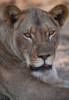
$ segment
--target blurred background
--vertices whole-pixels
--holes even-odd
[[[61,78],[69,80],[69,16],[66,21],[65,22],[65,23],[62,28],[61,31],[61,37],[59,46],[57,50],[55,59],[54,63],[58,71],[58,74]],[[69,8],[69,0],[0,0],[0,20],[2,17],[2,11],[5,6],[11,4],[18,6],[19,8],[23,10],[24,9],[31,7],[35,7],[43,9],[47,11],[48,11],[53,7],[58,4],[66,4]]]

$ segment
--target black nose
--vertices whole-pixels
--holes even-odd
[[[42,60],[46,60],[51,54],[47,54],[49,55],[38,55],[38,57],[44,59]]]

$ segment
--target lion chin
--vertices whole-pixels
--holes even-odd
[[[57,73],[57,72],[54,66],[52,68],[52,65],[48,65],[48,66],[34,67],[30,66],[31,70],[33,71],[32,74],[32,75],[38,79],[39,79],[44,82],[51,84],[59,83],[58,82],[58,78],[59,80]],[[43,68],[42,69],[42,67],[43,67]],[[48,68],[47,69],[47,67],[48,67]]]

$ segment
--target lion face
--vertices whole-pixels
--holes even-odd
[[[19,27],[20,29],[18,30],[22,29],[20,35],[21,33],[21,36],[17,35],[16,38],[16,45],[17,45],[19,46],[16,48],[19,48],[17,49],[22,48],[20,49],[24,51],[18,51],[21,52],[24,57],[25,57],[27,64],[28,67],[33,66],[33,67],[37,67],[51,65],[53,64],[53,61],[55,56],[55,52],[59,42],[59,25],[54,21],[53,20],[49,15],[48,13],[39,9],[34,9],[34,7],[32,12],[28,12],[30,13],[27,15],[26,14],[26,18],[21,21],[21,25]],[[17,30],[16,34],[18,33],[19,31]],[[18,45],[18,43],[22,43],[20,44]],[[19,39],[20,37],[20,41]],[[32,13],[32,16],[31,14]]]
[[[59,43],[60,35],[60,29],[66,19],[68,15],[68,8],[64,5],[57,5],[57,6],[53,8],[53,9],[48,12],[45,11],[37,8],[33,8],[27,9],[23,11],[19,11],[21,10],[14,6],[9,6],[4,9],[4,15],[3,13],[4,18],[10,22],[12,27],[13,27],[13,35],[11,41],[11,47],[13,52],[24,61],[25,60],[28,67],[29,67],[33,70],[35,71],[39,71],[41,70],[43,71],[45,69],[47,71],[52,69],[53,62],[55,55],[56,50]],[[8,12],[8,13],[6,12],[7,10]]]

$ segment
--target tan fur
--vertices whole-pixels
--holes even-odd
[[[55,100],[65,99],[63,98],[65,97],[69,98],[69,82],[67,81],[62,80],[58,78],[57,72],[54,65],[53,64],[54,59],[56,50],[59,43],[60,37],[60,29],[62,25],[62,24],[59,23],[59,18],[57,17],[61,16],[60,19],[61,23],[64,23],[68,15],[68,8],[64,5],[57,5],[59,6],[52,8],[54,9],[48,12],[47,12],[37,8],[30,8],[22,11],[18,8],[17,7],[12,5],[13,6],[8,6],[4,8],[3,13],[4,19],[1,21],[0,26],[0,93],[4,95],[9,97],[12,100],[32,100],[34,97],[34,100],[53,100],[57,99]],[[43,55],[47,55],[50,54],[50,56],[46,59],[45,60],[45,64],[52,65],[52,69],[48,70],[42,70],[35,72],[36,71],[31,71],[30,66],[31,65],[35,67],[38,67],[44,64],[44,62],[42,58],[39,57]],[[42,81],[47,83],[43,83],[38,80],[32,76],[33,75],[41,80]],[[59,87],[57,89],[57,86],[61,86]],[[56,18],[53,17],[56,15]],[[61,92],[63,93],[61,96]],[[50,85],[46,84],[49,83]],[[57,11],[58,15],[56,13]],[[54,90],[54,92],[51,91]],[[28,68],[25,67],[27,66]],[[50,84],[55,84],[53,85]],[[68,87],[66,88],[63,87]],[[8,10],[8,14],[7,12]]]

